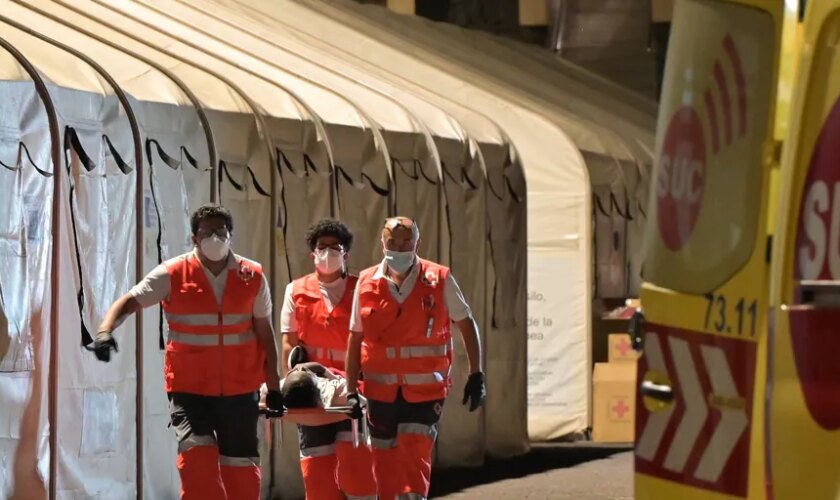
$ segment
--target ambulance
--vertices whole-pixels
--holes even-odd
[[[640,312],[630,324],[636,348],[641,351],[636,411],[635,499],[737,499],[816,500],[840,498],[840,0],[676,0],[658,122],[656,161],[648,219]]]

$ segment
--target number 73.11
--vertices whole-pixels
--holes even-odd
[[[746,333],[751,336],[755,336],[757,308],[757,300],[748,303],[743,297],[734,302],[734,308],[724,295],[710,293],[705,295],[707,303],[704,326],[706,330],[713,329],[718,332],[742,335]]]

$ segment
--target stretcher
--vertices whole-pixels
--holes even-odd
[[[336,423],[346,420],[351,420],[351,432],[354,449],[363,444],[370,447],[370,436],[367,421],[366,406],[362,406],[362,418],[358,419],[350,418],[353,406],[341,406],[322,408],[309,408],[289,409],[281,416],[275,416],[270,413],[265,406],[260,404],[260,413],[266,417],[266,437],[271,443],[271,428],[270,421],[274,418],[279,418],[288,422],[306,426],[318,426]],[[359,428],[361,423],[361,434]]]

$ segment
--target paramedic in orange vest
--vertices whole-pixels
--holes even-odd
[[[354,297],[346,364],[348,399],[358,416],[361,412],[359,398],[356,394],[357,382],[361,371],[364,395],[368,401],[368,414],[379,498],[383,500],[428,498],[431,469],[431,453],[437,433],[437,426],[449,388],[452,351],[451,322],[456,324],[461,333],[468,357],[470,374],[464,390],[463,402],[473,411],[483,404],[486,393],[477,326],[456,282],[447,267],[417,257],[421,231],[415,221],[403,216],[387,219],[381,235],[385,257],[382,263],[361,273]]]
[[[161,302],[168,327],[164,366],[165,387],[170,403],[171,423],[179,443],[177,464],[182,484],[181,498],[185,500],[260,500],[260,476],[258,448],[259,387],[266,382],[268,389],[267,406],[274,415],[282,414],[278,354],[271,319],[272,304],[268,284],[261,265],[233,253],[230,249],[233,220],[228,209],[217,205],[204,205],[191,216],[193,251],[166,261],[150,272],[145,278],[111,306],[99,329],[94,346],[96,357],[107,362],[118,346],[111,333],[128,315]]]
[[[283,335],[283,354],[282,358],[284,373],[288,373],[291,363],[307,361],[320,363],[328,369],[344,371],[351,308],[357,277],[347,274],[346,261],[353,242],[353,235],[346,225],[337,220],[326,218],[310,227],[305,237],[315,266],[315,272],[298,279],[287,286],[281,313],[281,328]],[[300,443],[301,469],[308,500],[376,499],[376,485],[374,480],[370,450],[364,446],[353,449],[350,419],[339,423],[319,426],[298,426]]]

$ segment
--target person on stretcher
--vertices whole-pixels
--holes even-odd
[[[301,362],[294,365],[285,378],[281,381],[281,392],[284,398],[284,406],[288,409],[304,409],[348,406],[346,387],[346,380],[343,372],[333,368],[328,368],[318,362]],[[266,396],[267,389],[264,385],[261,389],[261,400]]]

